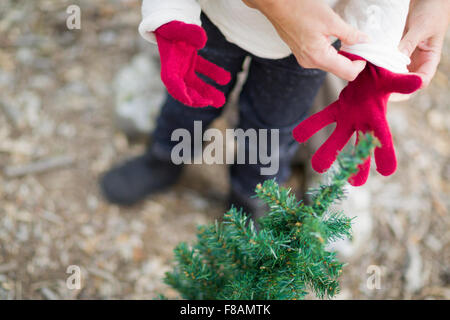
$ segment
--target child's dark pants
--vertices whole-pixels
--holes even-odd
[[[230,167],[232,190],[246,194],[251,194],[257,183],[275,177],[281,184],[288,179],[290,172],[290,162],[298,145],[292,136],[292,130],[301,120],[305,118],[325,77],[325,72],[314,69],[305,69],[300,66],[293,55],[283,59],[277,60],[264,59],[257,57],[229,42],[225,38],[206,16],[202,14],[202,25],[208,34],[208,41],[206,47],[199,53],[205,58],[229,71],[232,76],[232,81],[226,86],[221,87],[216,85],[228,97],[236,83],[237,74],[241,71],[245,57],[251,56],[251,62],[248,77],[241,93],[239,105],[240,117],[238,128],[246,129],[279,129],[279,153],[280,157],[278,173],[272,176],[262,176],[260,170],[263,164],[235,164]],[[201,121],[204,131],[224,110],[211,107],[201,108],[194,108],[188,107],[168,96],[157,122],[157,126],[153,134],[153,143],[151,148],[161,156],[170,158],[172,148],[179,142],[170,140],[173,131],[180,128],[187,129],[194,137],[194,121]]]

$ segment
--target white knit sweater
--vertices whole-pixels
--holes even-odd
[[[291,50],[282,40],[266,17],[257,10],[249,8],[240,0],[143,0],[142,11],[143,19],[139,27],[140,34],[148,41],[155,43],[154,31],[163,24],[176,20],[191,24],[201,25],[200,14],[202,10],[208,17],[220,30],[229,41],[257,56],[270,59],[281,59],[291,54]],[[359,55],[376,65],[398,73],[406,73],[410,59],[397,49],[402,36],[408,12],[410,0],[317,0],[326,2],[333,7],[337,6],[343,9],[339,13],[349,23],[370,36],[370,43],[342,47],[345,51]]]

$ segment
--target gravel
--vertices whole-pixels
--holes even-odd
[[[140,19],[140,0],[114,0],[30,1],[2,0],[0,9],[0,219],[0,299],[153,299],[160,293],[177,298],[176,293],[162,283],[162,278],[171,265],[173,247],[180,241],[192,241],[195,237],[196,225],[210,222],[224,213],[228,183],[226,167],[218,166],[190,166],[175,188],[130,208],[121,208],[105,203],[98,189],[97,179],[110,166],[144,150],[144,142],[132,142],[126,137],[136,130],[141,134],[149,131],[163,93],[155,60],[155,50],[140,39],[136,30]],[[450,146],[450,110],[449,106],[450,42],[447,41],[441,66],[431,86],[406,102],[389,105],[389,119],[395,139],[399,163],[398,171],[390,178],[381,177],[373,170],[368,185],[356,190],[349,189],[350,199],[341,205],[348,215],[357,217],[354,242],[335,245],[348,264],[342,278],[342,299],[450,299]],[[133,105],[144,113],[147,100],[151,115],[142,124],[132,120],[130,132],[116,126],[116,118],[124,93],[132,91]],[[70,31],[65,27],[66,9],[72,3],[82,8],[82,29]],[[19,175],[8,175],[8,168],[29,168],[55,158],[72,160],[62,166],[53,166]],[[70,289],[67,285],[71,266],[80,267],[81,289]],[[373,271],[379,271],[380,289],[372,289],[366,285]],[[125,72],[141,85],[125,87],[120,82]],[[292,186],[303,185],[301,178],[312,174],[293,175]],[[304,159],[309,159],[316,142],[304,150]],[[226,127],[226,118],[216,123],[219,128]],[[149,72],[138,72],[141,67]]]

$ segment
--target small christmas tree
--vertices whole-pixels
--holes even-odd
[[[192,248],[182,242],[175,250],[176,265],[173,271],[166,274],[165,282],[177,290],[183,298],[196,300],[217,299],[257,300],[274,299],[302,299],[309,291],[313,291],[319,298],[333,297],[339,290],[338,278],[342,271],[343,264],[337,260],[335,252],[327,251],[327,245],[335,240],[351,236],[351,219],[342,214],[328,210],[332,204],[344,198],[344,188],[348,178],[358,171],[358,167],[370,154],[377,144],[376,140],[371,134],[361,135],[359,143],[352,154],[344,153],[338,159],[339,169],[334,172],[329,183],[311,191],[311,204],[307,205],[296,200],[289,190],[279,187],[275,181],[270,180],[256,187],[256,196],[269,205],[269,213],[259,221],[260,228],[258,232],[251,220],[240,210],[232,208],[226,213],[222,222],[199,227],[197,241]]]

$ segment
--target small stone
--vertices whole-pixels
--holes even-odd
[[[141,54],[134,57],[129,65],[124,66],[117,74],[114,81],[116,108],[116,118],[118,127],[122,130],[129,136],[146,135],[154,128],[159,111],[165,97],[165,90],[159,77],[159,68],[151,57],[145,54]]]

